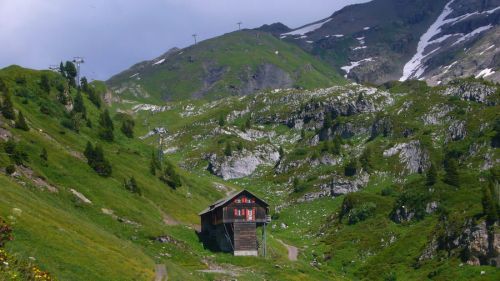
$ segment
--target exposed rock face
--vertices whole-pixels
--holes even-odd
[[[456,141],[464,139],[466,136],[467,132],[466,128],[465,123],[464,121],[454,121],[450,126],[448,130],[449,139],[453,141]]]
[[[295,95],[289,95],[288,97],[266,101],[271,105],[279,105],[288,104],[288,114],[282,114],[255,116],[255,122],[262,124],[284,124],[291,128],[300,129],[319,129],[323,128],[325,120],[328,116],[334,119],[341,116],[352,116],[367,113],[375,113],[383,110],[388,106],[393,104],[394,100],[388,92],[378,90],[374,88],[353,85],[343,88],[335,87],[308,92],[306,92],[299,96]],[[370,130],[370,123],[356,122],[348,122],[346,123],[336,123],[334,127],[322,131],[318,140],[322,140],[330,138],[334,135],[339,135],[348,138],[357,135],[369,134]],[[314,98],[328,95],[332,96],[319,101]],[[313,139],[312,144],[317,142]],[[337,93],[337,95],[331,95]]]
[[[241,95],[245,95],[249,94],[266,89],[271,88],[269,89],[290,88],[293,84],[293,80],[289,73],[286,72],[275,65],[270,63],[266,63],[259,66],[256,71],[252,71],[250,67],[245,71],[245,74],[240,77],[242,84],[239,88],[236,89],[236,92]]]
[[[400,161],[405,164],[406,170],[410,173],[421,173],[429,167],[429,156],[427,152],[422,148],[419,141],[414,140],[408,143],[404,143],[398,144],[391,148],[383,152],[383,156],[387,158],[395,155],[399,154]]]
[[[488,227],[485,221],[476,224],[473,220],[469,219],[457,230],[453,228],[450,224],[445,221],[443,222],[444,234],[437,239],[439,243],[437,250],[445,250],[450,253],[457,252],[461,254],[463,260],[470,265],[492,265],[500,268],[500,233],[495,230],[495,226]]]
[[[371,128],[371,134],[370,138],[374,139],[375,138],[380,135],[384,136],[385,137],[390,136],[392,131],[392,123],[390,119],[386,117],[378,119],[373,123],[373,124]]]
[[[447,118],[445,118],[452,110],[453,108],[448,105],[440,104],[433,107],[430,112],[425,114],[422,119],[425,125],[438,125],[442,124],[447,121]]]
[[[262,145],[251,151],[246,150],[234,152],[232,156],[224,156],[220,157],[215,154],[211,154],[206,157],[209,162],[208,170],[214,174],[221,177],[225,180],[245,177],[251,175],[256,170],[259,165],[267,164],[268,165],[274,165],[279,161],[280,157],[279,153],[275,147]]]
[[[482,83],[473,82],[471,83],[464,83],[457,85],[450,86],[442,92],[443,95],[448,96],[454,96],[458,97],[463,100],[472,101],[480,103],[484,103],[490,105],[494,105],[494,102],[487,99],[496,93],[496,88],[482,84]]]
[[[348,178],[336,177],[329,183],[320,185],[320,191],[312,193],[308,193],[304,195],[303,199],[298,201],[312,201],[319,198],[324,197],[335,197],[358,191],[366,186],[369,180],[369,176],[367,173],[363,173],[352,179]]]
[[[434,213],[437,209],[440,203],[433,201],[427,203],[424,211],[417,210],[418,206],[410,206],[402,205],[392,211],[391,218],[395,223],[407,223],[413,220],[418,220],[422,215],[420,214],[430,214]]]

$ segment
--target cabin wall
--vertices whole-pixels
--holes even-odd
[[[234,223],[234,255],[241,256],[257,255],[257,244],[256,227],[256,223],[240,222],[236,222],[238,223]]]

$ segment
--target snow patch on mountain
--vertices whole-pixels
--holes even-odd
[[[490,68],[486,68],[488,69],[485,69],[479,72],[475,77],[475,78],[479,78],[483,77],[484,78],[494,74],[496,72]]]
[[[287,33],[281,34],[285,36],[290,35],[304,35],[311,32],[316,30],[322,27],[322,26],[333,19],[330,18],[328,19],[327,19],[318,23],[313,24],[304,26],[304,27],[298,29]]]
[[[472,16],[479,15],[488,15],[492,14],[498,10],[500,10],[500,7],[496,7],[496,8],[489,10],[481,12],[477,11],[472,13],[468,13],[458,17],[454,18],[454,21],[452,22],[452,26],[453,25],[466,19]]]
[[[152,64],[154,65],[158,65],[163,63],[166,59],[164,58]]]
[[[491,24],[486,26],[480,27],[467,34],[464,35],[455,42],[452,46],[456,45],[464,41],[468,40],[476,35],[481,33],[493,27]]]
[[[481,52],[479,55],[482,55],[491,49],[495,47],[495,45],[492,45],[490,46]]]
[[[425,70],[425,66],[423,64],[423,59],[431,53],[425,54],[426,48],[433,43],[432,38],[440,33],[442,26],[455,19],[447,20],[446,19],[454,10],[449,6],[456,0],[452,0],[446,4],[443,11],[436,20],[429,28],[421,37],[417,47],[417,52],[413,57],[404,67],[403,71],[403,75],[400,79],[400,81],[404,81],[411,78],[418,78],[422,75]]]
[[[364,62],[372,62],[373,60],[373,58],[368,58],[358,61],[353,62],[352,61],[350,65],[341,67],[341,69],[345,71],[346,73],[345,77],[347,77],[347,74],[349,74],[351,70],[360,65]]]

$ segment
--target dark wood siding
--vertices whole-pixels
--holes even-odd
[[[238,223],[234,223],[234,251],[245,251],[256,250],[257,248],[256,227],[256,223],[242,223],[236,222]]]

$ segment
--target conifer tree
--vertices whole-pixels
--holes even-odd
[[[16,115],[14,109],[13,103],[12,102],[11,97],[9,92],[6,92],[4,96],[4,99],[2,105],[2,115],[6,118],[11,120],[15,120]]]
[[[122,122],[121,130],[123,134],[129,138],[133,138],[134,134],[134,129],[135,123],[133,119],[129,116],[127,118],[126,116]]]
[[[139,195],[141,195],[141,191],[134,176],[133,176],[127,181],[125,181],[124,185],[127,190],[133,193],[135,193]]]
[[[29,130],[29,128],[25,119],[24,116],[20,110],[18,116],[18,117],[15,123],[15,127],[22,130],[27,131]]]
[[[367,173],[371,173],[374,169],[373,150],[371,146],[367,146],[360,158],[360,162],[362,167]]]
[[[78,89],[77,94],[74,100],[73,109],[74,112],[77,112],[82,114],[83,119],[86,119],[86,108],[83,99],[83,97],[80,90],[79,91]]]
[[[59,66],[59,70],[60,74],[64,77],[66,77],[65,70],[65,68],[62,61],[61,61]]]
[[[65,73],[70,85],[70,86],[75,87],[76,85],[75,77],[77,76],[77,70],[74,64],[70,61],[66,61],[66,62],[64,66]]]
[[[337,136],[334,137],[333,141],[332,150],[332,154],[336,155],[340,155],[341,153],[342,141],[341,137],[337,135]]]
[[[174,189],[179,188],[182,184],[181,178],[180,176],[175,169],[174,165],[171,163],[167,161],[166,166],[164,173],[163,179],[168,185]]]
[[[161,164],[156,155],[155,151],[153,150],[151,154],[150,167],[150,172],[152,175],[156,175],[156,170],[160,170],[161,172]]]
[[[88,95],[90,101],[98,108],[102,107],[101,106],[101,99],[99,95],[93,87],[88,87],[88,88],[86,92]]]
[[[113,123],[109,114],[109,113],[108,109],[104,109],[106,110],[100,115],[99,123],[100,127],[99,130],[99,135],[103,140],[110,141],[110,142],[114,140],[114,132],[113,134],[114,128]]]
[[[93,161],[94,157],[94,149],[89,140],[86,145],[86,147],[84,151],[84,155],[87,159],[89,166],[92,161]]]
[[[498,221],[498,215],[497,204],[494,199],[495,198],[494,185],[493,181],[490,180],[488,186],[484,186],[483,189],[482,203],[483,209],[483,213],[486,217],[487,222],[491,225]]]
[[[445,172],[446,172],[444,181],[448,184],[453,186],[458,187],[460,186],[460,182],[458,170],[458,165],[457,160],[453,158],[450,158],[445,161]]]
[[[86,92],[87,94],[89,89],[88,82],[88,81],[86,77],[82,77],[80,80],[80,83],[82,91]]]
[[[432,186],[436,184],[437,182],[437,170],[434,164],[432,162],[426,174],[426,185],[428,186]]]

